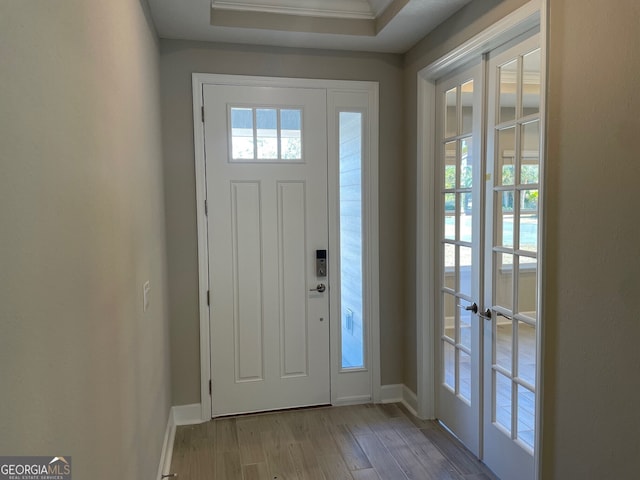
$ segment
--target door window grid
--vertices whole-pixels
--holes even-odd
[[[303,158],[303,143],[302,108],[251,107],[245,106],[229,106],[229,122],[230,148],[229,157],[231,162],[301,162]]]
[[[472,227],[473,149],[472,141],[473,121],[473,80],[460,84],[444,93],[445,111],[443,148],[444,164],[441,180],[441,192],[443,212],[443,238],[441,242],[441,252],[443,277],[441,281],[442,306],[441,323],[442,380],[444,385],[466,403],[471,404],[471,312],[465,310],[463,305],[472,303],[471,279],[473,234]]]
[[[539,138],[540,51],[537,49],[499,67],[499,90],[495,132],[496,140],[495,164],[496,185],[493,189],[496,221],[494,235],[494,306],[493,339],[494,343],[493,374],[493,421],[508,435],[527,449],[533,451],[535,432],[536,307],[537,303],[537,241],[539,169]],[[533,284],[533,297],[526,285]]]

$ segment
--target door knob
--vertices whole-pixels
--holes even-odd
[[[323,283],[319,283],[316,287],[309,290],[310,291],[322,293],[325,292],[326,288],[326,287]]]

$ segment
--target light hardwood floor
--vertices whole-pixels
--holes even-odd
[[[495,476],[436,422],[418,420],[399,404],[313,408],[216,419],[200,425],[177,427],[171,472],[178,473],[178,480],[288,480],[292,479],[309,480],[497,480]]]

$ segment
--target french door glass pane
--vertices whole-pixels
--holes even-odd
[[[459,273],[459,293],[470,298],[472,294],[473,279],[472,278],[473,271],[472,262],[472,255],[473,251],[471,247],[459,246],[460,259],[459,257],[460,264]]]
[[[452,295],[444,292],[443,297],[443,304],[444,310],[442,320],[442,333],[444,336],[449,338],[452,342],[456,342],[455,319],[455,312],[456,298]]]
[[[502,191],[497,194],[499,202],[497,206],[498,210],[498,214],[495,220],[496,222],[496,237],[495,242],[496,246],[500,246],[504,247],[513,248],[513,225],[514,203],[514,191]]]
[[[458,132],[457,98],[457,87],[447,91],[445,95],[446,108],[445,109],[445,137],[447,138],[456,136]]]
[[[495,279],[494,286],[494,292],[495,304],[502,307],[507,310],[511,311],[513,307],[513,255],[499,252],[494,254],[495,258],[494,265],[494,275]]]
[[[521,161],[520,184],[535,184],[539,183],[539,145],[540,137],[539,126],[540,122],[538,120],[531,122],[522,124],[521,129]]]
[[[512,383],[510,379],[496,371],[494,371],[495,404],[494,405],[494,421],[505,429],[509,433],[511,432],[512,410]]]
[[[497,324],[495,328],[495,364],[501,367],[508,372],[512,372],[513,344],[513,328],[511,323],[502,317],[498,317]]]
[[[518,263],[519,263],[517,284],[518,306],[517,311],[522,315],[526,316],[534,320],[536,319],[537,291],[537,264],[531,262],[536,260],[530,257],[518,256]]]
[[[443,217],[444,223],[444,238],[448,240],[456,240],[456,193],[444,193],[444,213]]]
[[[448,190],[456,188],[457,184],[457,141],[445,143],[445,157],[444,180],[444,188]]]
[[[536,355],[535,343],[536,339],[536,330],[533,325],[523,322],[518,322],[518,332],[517,336],[518,342],[518,377],[529,384],[535,387]]]
[[[456,350],[454,346],[449,343],[445,341],[442,341],[443,351],[443,380],[445,385],[455,392],[455,354]]]
[[[522,80],[522,98],[523,116],[535,114],[539,113],[540,105],[541,78],[540,73],[541,57],[540,50],[538,49],[528,54],[524,55],[522,61],[523,65]]]
[[[535,393],[523,386],[518,384],[518,424],[518,431],[517,438],[531,449],[534,449],[535,413]]]
[[[461,350],[458,350],[459,354],[459,394],[462,399],[467,401],[468,404],[471,400],[471,356]]]
[[[472,317],[474,314],[470,311],[465,310],[462,305],[459,309],[459,343],[464,347],[471,350],[471,339]]]
[[[537,252],[538,232],[538,202],[539,192],[537,188],[530,190],[522,190],[520,194],[520,212],[519,219],[520,234],[519,245],[521,250],[533,252]]]
[[[473,148],[473,142],[471,136],[460,141],[461,145],[460,172],[460,183],[459,187],[465,189],[471,189],[473,186],[473,167],[474,163]],[[470,210],[470,201],[465,204],[465,210]]]
[[[497,164],[498,180],[500,185],[515,185],[515,172],[514,168],[515,160],[515,127],[510,127],[499,131],[498,136]]]
[[[363,283],[362,268],[363,262],[362,239],[362,112],[339,112],[339,177],[340,241],[341,309],[342,324],[341,328],[342,368],[364,368],[364,346],[365,320],[363,316]]]
[[[514,60],[498,68],[500,81],[499,95],[498,123],[501,123],[514,120],[516,116],[517,72],[518,60]]]
[[[473,128],[473,108],[474,86],[473,80],[472,80],[461,85],[461,104],[462,126],[461,135],[466,135],[471,133]]]
[[[458,193],[459,216],[460,234],[459,240],[466,242],[471,243],[473,239],[473,212],[471,208],[471,200],[472,194],[469,190],[469,192]]]
[[[520,249],[526,251],[533,252],[533,253],[537,252],[538,222],[538,217],[537,212],[526,212],[519,215],[520,238]]]
[[[448,243],[444,243],[444,258],[443,281],[442,286],[453,291],[457,290],[457,272],[456,249],[455,245]]]

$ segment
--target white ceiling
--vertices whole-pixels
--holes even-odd
[[[435,27],[471,0],[148,0],[159,35],[163,38],[273,46],[404,53]]]

